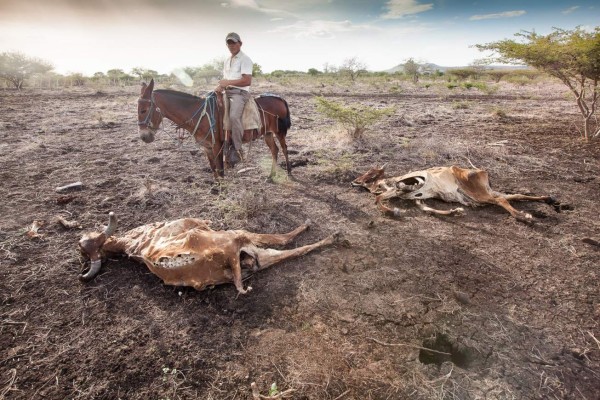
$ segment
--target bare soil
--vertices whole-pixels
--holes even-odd
[[[265,396],[273,382],[279,391],[293,389],[292,399],[597,399],[600,392],[600,339],[599,242],[600,144],[582,142],[575,126],[579,121],[576,107],[561,86],[548,82],[523,86],[504,84],[494,93],[403,83],[400,89],[388,90],[389,85],[317,85],[313,88],[262,81],[255,92],[277,92],[289,101],[293,125],[288,135],[294,180],[282,173],[269,183],[270,155],[260,140],[247,150],[250,158],[215,187],[205,156],[189,139],[179,143],[171,126],[150,146],[139,141],[136,124],[137,88],[0,91],[0,399],[250,399],[252,381]],[[120,233],[145,223],[184,217],[210,218],[216,228],[272,233],[289,231],[310,217],[316,224],[292,245],[310,244],[340,229],[347,242],[257,273],[247,281],[255,290],[239,297],[232,284],[200,292],[187,288],[166,286],[143,266],[126,258],[109,259],[96,279],[84,285],[76,278],[83,268],[76,245],[83,231],[100,230],[110,210],[118,214]],[[409,203],[394,203],[408,212],[397,220],[380,215],[369,193],[350,188],[350,181],[373,166],[388,162],[388,175],[442,165],[474,166],[488,170],[493,187],[499,191],[554,195],[563,205],[562,213],[540,203],[515,203],[516,207],[534,215],[533,225],[519,223],[498,206],[467,209],[465,216],[444,218],[424,214]],[[396,112],[356,141],[316,111],[313,94],[359,106],[396,107]],[[83,189],[57,194],[56,187],[81,181]],[[446,209],[452,205],[430,200],[429,205]],[[36,235],[30,229],[35,220],[43,224]],[[59,223],[59,217],[76,224],[70,229]]]

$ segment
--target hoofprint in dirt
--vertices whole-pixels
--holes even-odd
[[[574,104],[557,86],[505,87],[491,96],[407,85],[402,92],[377,94],[369,87],[321,87],[309,90],[263,82],[255,90],[283,93],[289,101],[293,124],[288,136],[294,180],[282,175],[267,183],[271,157],[264,142],[253,143],[247,162],[215,186],[204,155],[188,139],[180,145],[170,127],[148,146],[139,140],[135,123],[137,87],[122,90],[0,91],[0,179],[0,396],[9,399],[49,398],[116,399],[246,399],[252,397],[251,382],[266,396],[272,383],[295,399],[566,398],[595,398],[600,390],[600,303],[598,281],[599,234],[598,201],[600,190],[598,143],[581,143],[573,123],[578,117]],[[119,213],[119,232],[147,223],[186,217],[211,219],[216,229],[245,229],[265,233],[287,232],[309,218],[316,223],[290,247],[308,244],[341,229],[348,242],[257,273],[246,282],[255,290],[239,296],[232,284],[203,291],[167,286],[138,263],[124,258],[108,259],[94,282],[81,285],[77,243],[83,232],[101,229],[110,210]],[[519,223],[498,207],[467,208],[463,217],[430,217],[408,203],[392,203],[408,211],[398,220],[381,216],[370,194],[350,187],[350,182],[369,168],[386,163],[389,176],[435,166],[457,165],[487,169],[493,188],[506,192],[555,195],[565,206],[560,214],[543,203],[514,203],[516,208],[534,215],[533,225]],[[371,107],[395,106],[397,111],[356,142],[316,112],[312,94]],[[82,181],[82,188],[56,193],[56,187]],[[457,206],[431,201],[437,209]]]

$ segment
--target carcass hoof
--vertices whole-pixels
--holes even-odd
[[[464,208],[460,207],[459,207],[452,210],[452,215],[459,216],[463,216],[465,215],[465,211]]]
[[[312,225],[312,220],[308,219],[304,222],[304,224],[306,227],[306,229],[309,229]]]
[[[392,216],[395,217],[401,217],[406,211],[395,207],[392,212]]]
[[[344,247],[351,247],[351,246],[350,242],[346,239],[345,239],[343,234],[339,231],[330,236],[331,244],[340,245]]]
[[[340,243],[343,239],[343,235],[339,230],[332,235],[332,240],[333,238],[334,243]]]
[[[251,290],[252,292],[252,288],[253,287],[249,286],[245,289],[238,289],[238,293],[241,294],[246,294],[250,292]]]
[[[518,213],[515,217],[517,221],[528,224],[532,224],[534,220],[533,219],[532,215],[527,213]]]

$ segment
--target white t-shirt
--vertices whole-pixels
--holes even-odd
[[[246,54],[240,51],[234,56],[232,56],[225,60],[223,70],[223,79],[230,80],[237,80],[242,78],[242,74],[248,75],[252,76],[253,65],[252,61]],[[249,91],[251,86],[238,87],[240,86],[231,86],[233,87]]]

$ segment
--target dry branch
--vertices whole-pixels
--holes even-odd
[[[380,341],[374,338],[368,337],[367,339],[371,340],[381,345],[393,347],[408,347],[416,349],[424,350],[435,353],[445,355],[451,356],[451,354],[446,352],[443,352],[424,347],[410,344],[400,343],[388,343]]]

